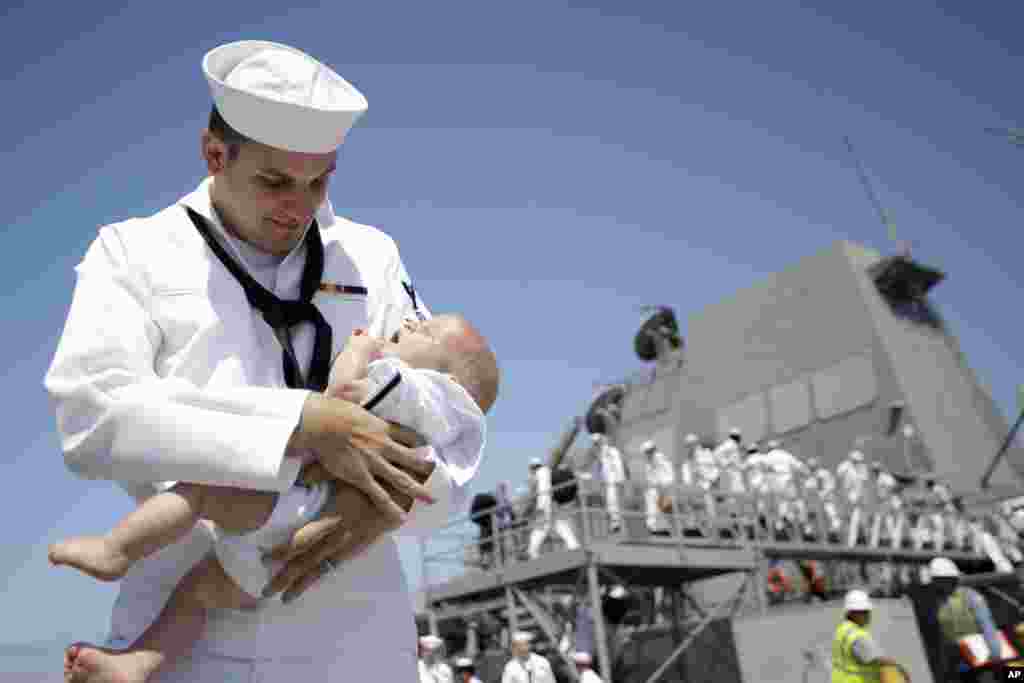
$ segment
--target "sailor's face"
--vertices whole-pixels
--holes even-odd
[[[204,138],[204,151],[216,186],[217,208],[228,225],[239,237],[268,253],[285,255],[295,247],[318,207],[324,202],[330,177],[336,166],[337,152],[313,154],[286,151],[255,143],[241,145],[235,158],[230,159],[225,145],[220,144],[223,155],[210,155],[211,147],[216,154],[217,139],[209,142]]]

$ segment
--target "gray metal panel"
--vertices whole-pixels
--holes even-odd
[[[870,356],[863,354],[857,354],[844,359],[834,365],[814,373],[811,378],[815,399],[817,418],[825,420],[849,412],[866,405],[875,399],[877,392],[873,365]]]
[[[784,434],[793,432],[809,424],[812,420],[811,394],[808,378],[802,377],[795,381],[773,387],[768,393],[769,407],[771,418],[771,431],[776,434]]]
[[[703,377],[704,400],[714,407],[728,405],[742,397],[794,379],[832,364],[871,345],[873,338],[872,324],[854,282],[854,275],[843,249],[843,242],[827,250],[800,260],[797,264],[720,303],[709,306],[689,319],[687,329],[687,362],[692,372]]]

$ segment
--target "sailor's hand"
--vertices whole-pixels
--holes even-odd
[[[364,493],[378,510],[392,523],[400,523],[404,518],[405,512],[386,491],[384,485],[408,498],[434,503],[427,489],[420,482],[426,479],[432,466],[415,455],[409,445],[421,443],[420,437],[405,427],[388,423],[354,404],[313,393],[304,405],[300,424],[288,446],[313,451],[322,467],[336,479],[350,484]],[[422,478],[413,478],[418,473]]]
[[[382,536],[398,527],[391,519],[383,515],[367,496],[353,487],[340,483],[318,519],[304,526],[295,533],[290,542],[276,549],[270,554],[270,558],[286,561],[286,565],[264,590],[264,598],[283,591],[282,601],[289,602],[303,593],[314,583],[349,559],[359,555]]]

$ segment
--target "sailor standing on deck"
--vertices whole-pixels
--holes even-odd
[[[731,428],[727,437],[717,447],[714,452],[715,461],[720,471],[721,483],[721,489],[723,493],[732,494],[742,494],[745,490],[745,486],[743,470],[743,458],[740,445],[742,437],[741,429]]]
[[[869,472],[865,461],[864,455],[859,449],[855,449],[849,454],[848,458],[841,462],[837,468],[836,472],[843,503],[848,508],[848,535],[847,543],[850,548],[857,544],[864,523],[863,516],[863,504],[864,490],[869,478]]]
[[[571,523],[555,509],[552,492],[551,470],[538,458],[532,458],[529,464],[530,472],[530,492],[535,502],[535,526],[530,535],[528,553],[530,559],[537,559],[541,546],[552,530],[563,540],[569,550],[577,549],[579,545]]]
[[[354,680],[411,681],[416,669],[415,630],[408,588],[391,530],[425,533],[442,526],[459,505],[480,461],[451,463],[419,459],[395,439],[412,446],[414,438],[355,405],[322,395],[331,361],[357,327],[374,336],[390,336],[402,329],[404,318],[423,319],[429,315],[415,293],[393,240],[379,230],[336,216],[326,193],[341,142],[368,104],[363,96],[329,67],[291,47],[259,41],[243,41],[214,48],[202,62],[215,104],[201,139],[207,177],[194,191],[157,214],[102,227],[79,265],[71,307],[45,384],[55,404],[66,464],[82,477],[114,480],[139,501],[177,481],[282,493],[292,488],[307,453],[350,465],[351,481],[337,485],[334,499],[341,513],[315,536],[300,529],[288,549],[292,558],[271,586],[288,600],[265,600],[257,610],[210,610],[202,641],[150,683],[221,683],[226,680],[325,681],[342,671]],[[199,523],[185,539],[134,565],[120,584],[107,645],[123,648],[154,620],[174,586],[212,547],[211,529]]]
[[[777,502],[777,528],[781,529],[784,525],[796,523],[792,505],[797,494],[794,482],[794,473],[803,472],[808,468],[795,455],[783,449],[780,441],[772,440],[767,444],[769,451],[763,457],[763,461],[768,468],[769,488]]]
[[[533,637],[529,632],[520,632],[513,633],[511,646],[512,657],[507,663],[502,674],[501,683],[557,683],[551,667],[547,659],[531,651],[530,646]]]
[[[421,653],[420,668],[420,683],[454,683],[454,677],[451,667],[443,660],[443,640],[436,635],[428,634],[419,639]]]
[[[646,523],[648,530],[654,535],[669,535],[670,529],[668,518],[659,505],[659,497],[663,495],[667,496],[671,494],[671,488],[675,482],[675,475],[673,466],[666,456],[659,450],[653,441],[649,440],[643,444],[642,449],[646,457],[645,466],[647,486],[645,493]]]
[[[602,679],[592,670],[592,658],[590,654],[586,652],[575,652],[572,657],[577,669],[579,676],[579,683],[602,683]]]
[[[620,500],[620,487],[626,479],[625,470],[621,453],[608,439],[606,435],[599,433],[592,434],[593,445],[599,459],[602,479],[604,484],[606,509],[609,515],[611,533],[616,533],[622,528],[622,516]]]

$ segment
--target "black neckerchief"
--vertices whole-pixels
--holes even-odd
[[[231,257],[213,235],[206,219],[189,207],[185,208],[191,220],[209,247],[242,287],[251,306],[260,311],[264,319],[273,330],[283,349],[283,367],[286,384],[291,388],[304,388],[320,392],[325,390],[329,376],[332,345],[332,329],[313,303],[312,298],[318,289],[323,275],[324,252],[319,230],[315,219],[307,231],[305,238],[307,250],[298,300],[283,300],[262,286]],[[311,322],[315,327],[315,339],[308,377],[304,377],[292,345],[290,329],[301,322]]]

